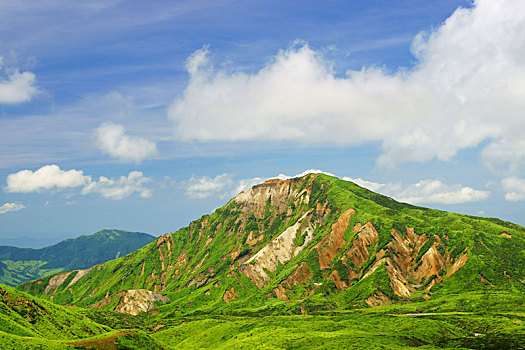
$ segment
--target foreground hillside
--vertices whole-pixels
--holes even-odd
[[[523,227],[496,219],[473,217],[408,205],[374,193],[349,182],[321,174],[317,174],[289,180],[270,180],[238,195],[222,208],[191,223],[189,227],[167,234],[132,254],[84,270],[62,273],[20,286],[21,290],[62,303],[113,310],[135,314],[155,308],[163,312],[189,314],[194,313],[227,312],[244,308],[284,308],[300,313],[321,308],[329,310],[428,300],[449,294],[489,290],[522,294],[525,288],[525,231]]]
[[[76,269],[83,269],[130,253],[144,246],[155,238],[149,234],[119,230],[103,230],[90,235],[83,235],[77,238],[69,239],[41,249],[19,248],[7,246],[0,246],[0,283],[14,286],[27,281],[39,278],[62,271]]]
[[[131,316],[126,314],[62,306],[26,294],[9,287],[0,285],[0,345],[2,349],[189,349],[203,348],[226,349],[266,348],[279,349],[328,349],[341,348],[364,349],[439,349],[446,348],[479,349],[521,349],[525,341],[525,314],[521,300],[506,293],[495,292],[485,296],[468,293],[452,298],[337,312],[320,310],[309,315],[283,315],[265,316],[256,312],[239,315],[207,315],[183,316],[179,314],[169,316],[164,314]],[[480,312],[449,311],[461,303]]]
[[[57,305],[41,299],[27,295],[7,286],[0,285],[0,348],[5,350],[12,349],[113,349],[121,348],[128,349],[163,349],[161,345],[144,333],[138,330],[115,330],[90,319],[82,309]]]

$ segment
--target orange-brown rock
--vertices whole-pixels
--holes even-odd
[[[333,224],[331,232],[324,237],[316,246],[318,252],[320,269],[327,269],[333,266],[333,258],[340,253],[346,242],[344,238],[344,233],[350,223],[351,216],[355,213],[355,209],[348,209],[340,216],[336,223]]]
[[[357,232],[357,236],[351,246],[346,253],[348,257],[357,268],[360,269],[362,263],[366,262],[369,257],[368,247],[373,244],[377,243],[378,238],[378,234],[370,221],[368,221],[364,226],[358,223],[353,227],[352,232]]]
[[[391,304],[391,299],[383,293],[381,291],[377,290],[371,295],[367,298],[365,300],[366,304],[370,306],[370,307],[374,307],[386,305]]]
[[[329,275],[330,279],[334,282],[337,288],[337,289],[342,290],[346,289],[348,286],[340,277],[337,270],[335,270]]]
[[[465,252],[464,252],[459,259],[456,260],[452,266],[447,272],[447,277],[451,276],[453,274],[459,270],[462,266],[464,266],[468,259],[468,254]]]
[[[283,284],[279,284],[276,288],[273,289],[274,294],[275,292],[276,297],[282,300],[288,300],[288,298],[286,294],[286,291],[282,285]]]
[[[230,290],[226,290],[223,296],[223,300],[227,303],[235,299],[238,299],[238,295],[233,286],[232,288],[231,286]]]

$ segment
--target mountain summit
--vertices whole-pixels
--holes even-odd
[[[521,294],[525,289],[525,229],[518,225],[496,219],[456,214],[401,203],[358,186],[353,183],[323,174],[310,174],[302,177],[285,180],[269,180],[239,194],[212,214],[204,216],[176,232],[165,234],[146,246],[124,257],[78,271],[64,272],[19,286],[20,290],[64,304],[107,309],[136,314],[157,309],[168,314],[207,313],[240,310],[281,308],[293,312],[306,312],[323,309],[342,309],[429,300],[461,292],[494,290]]]

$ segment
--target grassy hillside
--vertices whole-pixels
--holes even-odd
[[[212,214],[204,216],[177,232],[168,234],[127,256],[101,264],[79,276],[78,272],[64,273],[22,285],[20,289],[58,303],[97,307],[107,310],[130,310],[128,290],[150,290],[149,305],[134,312],[149,311],[154,308],[166,315],[191,314],[251,313],[263,310],[269,313],[297,312],[319,310],[345,310],[364,307],[435,300],[445,296],[469,291],[482,294],[488,291],[523,296],[525,288],[525,228],[496,219],[467,216],[404,204],[334,177],[318,174],[284,181],[271,180],[242,193]],[[169,301],[158,301],[159,294],[169,297]]]
[[[288,315],[248,315],[211,315],[191,316],[158,314],[134,316],[103,311],[60,306],[18,291],[7,286],[0,286],[0,344],[3,349],[182,349],[208,348],[231,349],[260,348],[284,349],[339,348],[368,349],[403,349],[416,348],[435,349],[448,348],[485,349],[519,349],[525,341],[525,312],[521,311],[503,311],[502,305],[517,304],[518,299],[510,299],[508,294],[497,293],[487,300],[479,300],[475,294],[466,293],[461,296],[432,301],[335,312],[318,310],[310,314]],[[481,303],[489,308],[481,311],[478,307],[478,312],[460,311],[450,311],[457,304]],[[284,304],[292,302],[280,301]]]
[[[86,311],[78,308],[61,306],[20,292],[8,286],[0,285],[0,348],[5,349],[85,349],[91,348],[98,349],[162,349],[161,344],[139,330],[115,330],[105,325],[99,324],[85,315]]]
[[[220,348],[380,348],[399,349],[414,348],[519,349],[525,341],[525,228],[496,219],[456,214],[409,205],[371,192],[352,183],[321,174],[288,180],[271,180],[240,194],[212,214],[204,216],[179,231],[162,236],[137,251],[86,270],[61,273],[21,285],[18,289],[60,304],[72,304],[90,309],[81,311],[82,316],[114,332],[100,336],[105,340],[112,334],[135,347],[143,342],[167,349]],[[134,333],[118,333],[132,329]]]
[[[148,234],[118,230],[103,230],[91,235],[85,235],[72,239],[65,240],[57,244],[40,249],[20,248],[5,246],[0,246],[0,283],[14,286],[24,282],[67,270],[78,269],[84,269],[92,266],[130,253],[152,241],[154,237]]]

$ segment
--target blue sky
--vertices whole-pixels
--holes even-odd
[[[525,4],[519,0],[437,1],[268,1],[264,2],[242,1],[158,1],[148,5],[142,1],[81,1],[47,0],[36,5],[31,1],[0,2],[0,244],[23,242],[35,246],[111,227],[146,232],[156,235],[174,231],[218,207],[245,187],[282,174],[293,176],[310,169],[326,171],[402,201],[450,211],[494,217],[524,224],[525,170]]]

